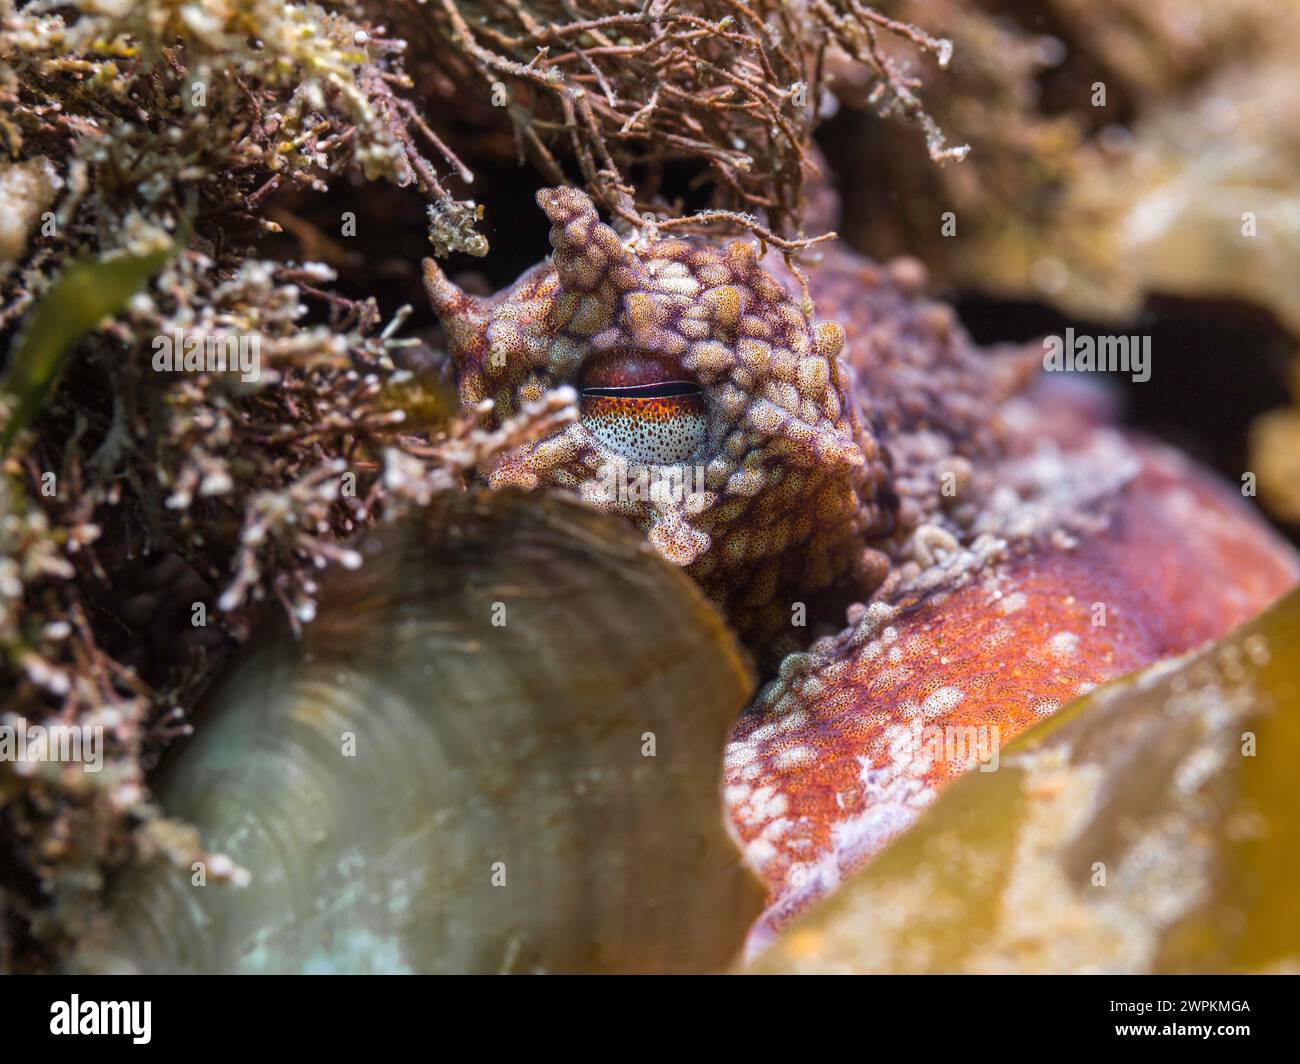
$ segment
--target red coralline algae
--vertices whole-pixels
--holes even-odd
[[[1300,579],[1300,560],[1235,494],[1174,452],[1111,428],[1083,389],[1035,382],[1035,352],[978,350],[947,307],[924,299],[925,271],[909,259],[882,267],[833,247],[810,275],[818,322],[805,315],[796,281],[777,260],[763,266],[753,244],[673,239],[628,246],[598,220],[588,198],[569,188],[538,194],[551,223],[555,257],[491,300],[471,300],[426,263],[430,295],[446,326],[462,399],[491,426],[559,385],[581,390],[579,419],[553,436],[508,454],[487,472],[491,483],[566,489],[637,522],[660,552],[695,576],[764,661],[781,661],[773,679],[734,727],[725,755],[724,794],[737,837],[772,893],[756,941],[840,881],[914,821],[946,782],[965,770],[995,767],[998,747],[1094,685],[1223,635]],[[659,476],[667,465],[700,467],[698,488],[685,493],[609,493],[610,464],[627,474]]]

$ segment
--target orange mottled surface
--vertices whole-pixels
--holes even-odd
[[[1231,492],[1169,450],[1139,443],[1130,446],[1140,465],[1122,487],[1091,503],[1087,531],[1065,535],[1037,531],[983,557],[956,560],[952,574],[931,588],[901,591],[892,603],[853,611],[857,624],[791,664],[734,728],[726,759],[726,798],[738,837],[771,889],[770,905],[758,937],[828,890],[912,822],[945,782],[970,767],[995,764],[996,748],[1093,685],[1217,637],[1252,616],[1300,578],[1295,555]]]

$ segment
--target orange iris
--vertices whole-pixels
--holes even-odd
[[[607,447],[635,464],[666,465],[686,462],[694,456],[704,438],[707,424],[704,396],[699,386],[659,359],[632,356],[602,359],[583,374],[580,407],[583,424]]]

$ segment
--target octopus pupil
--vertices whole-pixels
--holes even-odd
[[[590,387],[582,389],[582,395],[589,397],[606,397],[636,399],[651,399],[698,395],[702,391],[698,385],[685,381],[670,381],[650,384],[619,387],[604,386],[600,387]]]

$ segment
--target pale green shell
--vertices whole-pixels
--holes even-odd
[[[289,972],[683,971],[721,968],[733,958],[763,896],[729,837],[719,792],[720,754],[727,729],[754,688],[745,658],[715,610],[681,572],[658,558],[631,529],[567,500],[495,493],[441,503],[425,519],[388,527],[359,544],[365,565],[328,583],[318,617],[298,642],[284,630],[261,636],[198,718],[195,738],[169,761],[158,788],[166,815],[198,825],[204,846],[248,870],[252,883],[192,885],[191,871],[155,863],[130,871],[114,886],[111,919],[101,936],[85,944],[77,966],[94,970]]]

